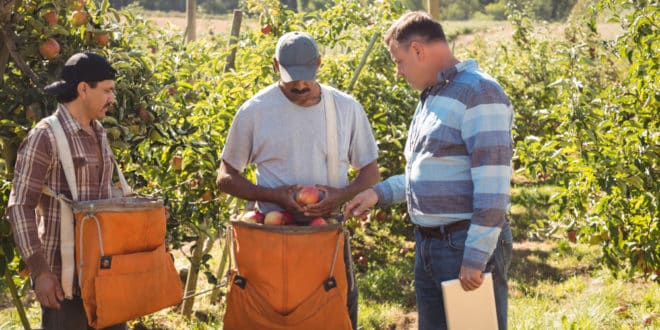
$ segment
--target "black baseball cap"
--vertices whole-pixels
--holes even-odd
[[[61,75],[61,79],[46,86],[44,90],[47,94],[54,95],[59,95],[64,93],[75,87],[79,82],[92,82],[115,79],[116,71],[104,57],[94,53],[88,52],[73,54],[65,63]]]

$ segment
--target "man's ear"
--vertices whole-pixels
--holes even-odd
[[[424,48],[422,44],[416,41],[412,41],[410,45],[410,50],[417,58],[419,60],[423,59],[425,55]]]
[[[83,93],[86,93],[88,88],[90,88],[90,86],[85,82],[79,82],[76,87],[78,95],[81,96],[85,94]]]

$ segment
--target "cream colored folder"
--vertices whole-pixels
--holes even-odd
[[[478,289],[471,291],[464,291],[458,279],[445,281],[441,283],[442,288],[444,305],[447,323],[449,330],[483,330],[498,329],[496,310],[492,277],[491,273],[485,273],[483,283]]]

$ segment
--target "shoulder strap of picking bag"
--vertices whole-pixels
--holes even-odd
[[[42,192],[57,199],[60,205],[60,249],[62,264],[61,284],[66,298],[72,300],[73,284],[73,280],[75,269],[74,246],[74,218],[70,200],[63,195],[55,192],[48,186],[44,186]],[[73,201],[78,201],[77,183],[72,158],[69,151],[70,149],[65,133],[59,121],[55,115],[51,115],[45,119],[51,128],[55,138],[58,157],[62,165],[67,183],[71,192]],[[130,196],[132,192],[122,172],[117,163],[113,158],[124,196]]]
[[[326,123],[327,160],[328,182],[331,187],[339,187],[339,178],[338,171],[339,167],[338,160],[337,123],[336,125],[336,109],[333,90],[327,87],[322,85],[321,86],[324,103]]]

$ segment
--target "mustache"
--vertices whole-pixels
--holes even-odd
[[[291,91],[292,93],[300,95],[303,94],[307,93],[311,91],[311,89],[306,87],[307,88],[300,89],[292,88]]]

